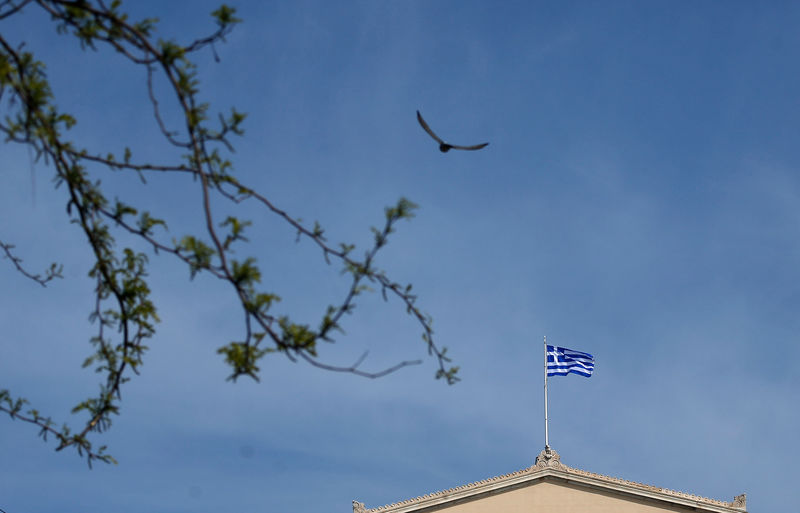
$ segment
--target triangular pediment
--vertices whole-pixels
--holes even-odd
[[[733,502],[724,502],[592,473],[569,467],[561,463],[558,454],[548,448],[537,457],[536,465],[516,472],[389,505],[367,509],[363,504],[353,501],[353,513],[483,513],[492,512],[515,513],[638,513],[685,512],[746,513],[745,496],[740,494]]]

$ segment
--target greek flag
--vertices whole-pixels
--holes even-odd
[[[547,376],[564,375],[571,373],[575,373],[587,377],[591,377],[594,367],[594,357],[590,354],[561,347],[547,345]]]

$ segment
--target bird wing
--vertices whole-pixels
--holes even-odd
[[[422,117],[419,111],[416,111],[417,119],[419,123],[426,132],[435,140],[440,144],[447,144],[443,140],[438,137],[430,128]]]
[[[467,150],[477,150],[481,149],[485,147],[490,143],[487,142],[486,143],[476,144],[478,145],[467,146],[452,145],[450,146],[454,149]]]

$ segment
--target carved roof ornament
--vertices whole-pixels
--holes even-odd
[[[365,504],[354,500],[352,501],[353,509],[353,513],[366,513],[367,511]]]
[[[560,469],[563,467],[560,461],[560,455],[548,446],[545,447],[536,458],[534,466],[538,468],[553,468]]]
[[[746,494],[740,494],[742,495],[735,496],[734,500],[732,504],[733,507],[736,508],[746,509]]]

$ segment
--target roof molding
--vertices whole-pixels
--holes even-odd
[[[508,474],[483,480],[454,488],[391,504],[374,508],[368,508],[362,503],[353,500],[353,513],[410,513],[477,499],[481,496],[493,495],[530,485],[537,480],[552,479],[589,489],[619,494],[623,496],[693,508],[699,511],[718,513],[746,513],[746,494],[739,495],[730,503],[593,473],[569,467],[561,463],[559,454],[547,446],[537,457],[533,466]]]

